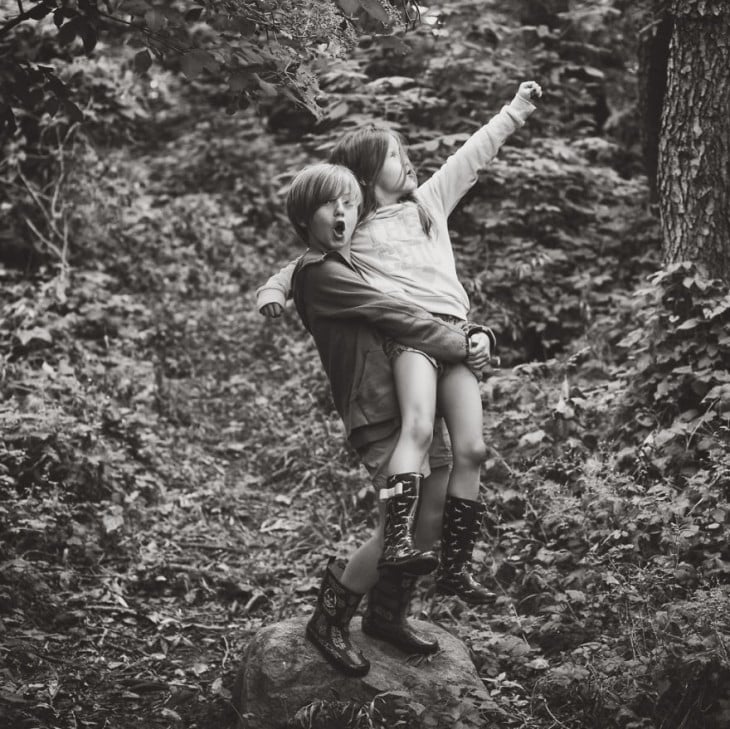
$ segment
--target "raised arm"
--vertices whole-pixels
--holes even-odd
[[[448,217],[456,205],[476,181],[479,171],[492,161],[509,136],[518,128],[524,125],[527,119],[536,108],[530,101],[543,93],[536,82],[523,82],[514,99],[507,105],[485,125],[471,136],[454,154],[449,157],[441,168],[418,189],[417,195],[427,207],[436,206]]]
[[[329,258],[317,264],[306,266],[298,272],[294,285],[294,299],[305,326],[316,336],[316,331],[320,326],[327,327],[327,320],[354,320],[365,322],[378,330],[385,336],[394,338],[404,345],[417,348],[445,362],[464,362],[469,350],[469,336],[480,327],[453,325],[434,317],[425,310],[403,299],[386,295],[371,286],[357,273],[336,258]]]
[[[292,296],[292,282],[293,274],[299,259],[295,259],[289,263],[268,279],[264,285],[256,290],[256,305],[259,312],[268,317],[273,318],[280,316],[287,301]]]

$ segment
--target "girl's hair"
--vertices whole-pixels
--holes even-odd
[[[341,165],[326,163],[320,163],[306,167],[295,176],[288,191],[286,202],[287,215],[299,236],[304,242],[308,242],[308,230],[312,217],[318,208],[330,201],[344,195],[350,195],[357,199],[359,205],[362,200],[360,186],[350,169]]]
[[[384,164],[391,137],[396,138],[404,165],[409,164],[403,139],[400,134],[386,127],[371,124],[345,134],[335,145],[330,156],[330,161],[334,164],[343,165],[352,170],[362,190],[363,202],[360,213],[360,221],[378,208],[375,196],[375,184]],[[403,197],[416,203],[421,224],[427,236],[430,232],[433,221],[428,211],[412,193]]]

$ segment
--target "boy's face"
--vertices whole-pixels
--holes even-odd
[[[349,245],[358,220],[358,208],[359,200],[355,194],[344,193],[317,208],[311,218],[308,226],[309,242],[312,246],[324,252],[347,249]]]

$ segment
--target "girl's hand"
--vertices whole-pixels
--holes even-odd
[[[528,101],[531,101],[542,96],[542,90],[539,84],[533,81],[528,81],[520,84],[517,95]]]
[[[276,318],[280,317],[283,311],[283,307],[279,303],[273,302],[265,305],[260,309],[260,313],[268,318]]]

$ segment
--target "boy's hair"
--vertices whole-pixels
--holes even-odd
[[[286,199],[286,208],[288,217],[300,238],[306,243],[308,242],[308,230],[312,217],[318,208],[330,201],[343,195],[354,195],[360,204],[362,197],[360,186],[350,169],[341,165],[326,163],[320,163],[306,167],[297,174],[291,184]]]
[[[354,173],[362,189],[363,202],[360,214],[361,220],[378,208],[375,196],[375,184],[385,161],[391,136],[397,140],[403,161],[407,159],[404,141],[400,134],[386,127],[370,124],[345,134],[335,145],[330,156],[330,161],[335,164],[347,166]],[[433,220],[423,204],[411,193],[403,198],[416,203],[421,224],[427,236],[430,232]]]

